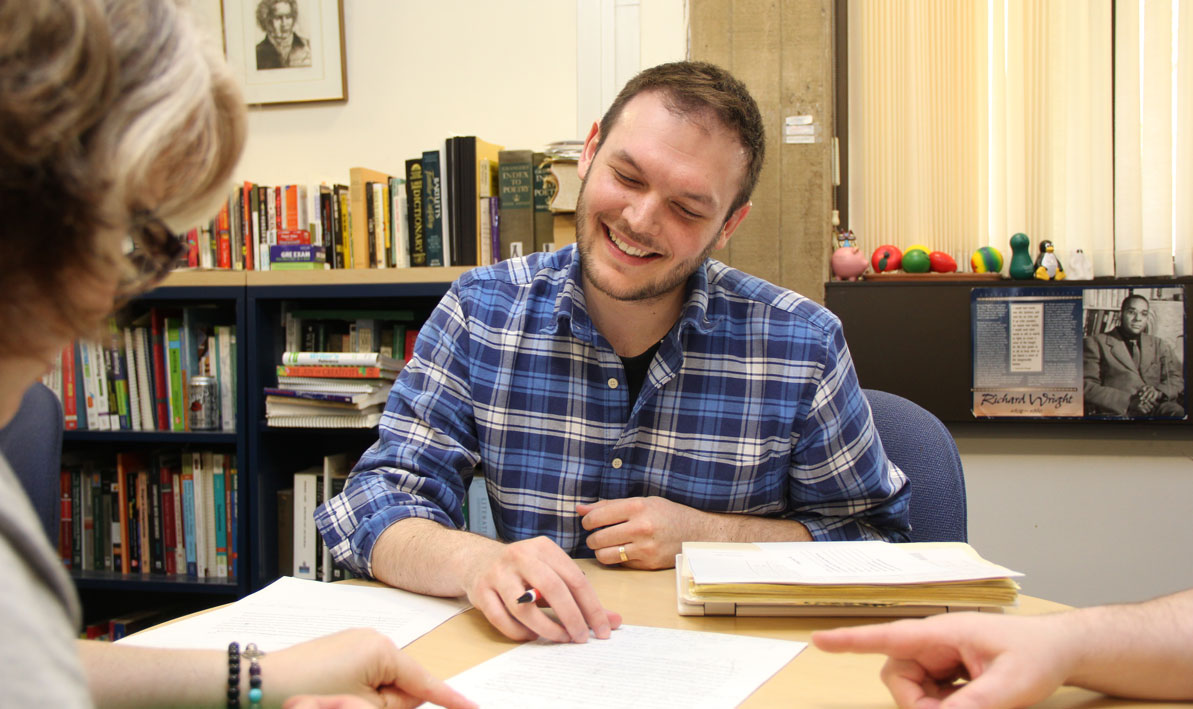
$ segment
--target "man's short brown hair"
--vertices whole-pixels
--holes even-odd
[[[748,202],[761,172],[765,154],[765,133],[758,106],[744,84],[722,68],[706,62],[683,61],[663,64],[642,71],[624,86],[600,121],[601,136],[609,136],[627,103],[642,92],[657,91],[662,95],[666,107],[676,115],[689,116],[707,112],[713,115],[737,135],[747,155],[746,170],[737,196],[727,213],[726,217]]]

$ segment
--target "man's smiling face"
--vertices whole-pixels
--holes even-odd
[[[577,240],[585,282],[613,299],[629,301],[656,298],[681,288],[712,251],[723,247],[749,209],[748,205],[726,214],[739,191],[746,168],[746,154],[737,136],[710,114],[677,116],[665,104],[658,91],[639,94],[626,105],[610,135],[590,134],[579,164],[580,175],[584,180],[577,208]]]

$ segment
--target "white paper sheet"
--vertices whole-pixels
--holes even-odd
[[[682,550],[696,584],[738,583],[847,584],[893,584],[959,581],[1022,576],[1022,574],[975,557],[962,548],[943,546],[935,548],[918,547],[913,550],[905,546],[878,541],[858,542],[761,543],[733,548],[702,548],[685,544]]]
[[[529,709],[644,707],[685,709],[736,707],[806,647],[806,643],[746,636],[624,625],[607,640],[590,639],[586,644],[558,644],[541,641],[526,643],[449,679],[447,683],[483,707]]]
[[[230,641],[255,642],[262,651],[279,650],[305,641],[350,628],[370,627],[391,638],[399,647],[403,647],[447,620],[471,607],[467,600],[434,598],[392,588],[327,583],[283,577],[265,588],[230,605],[126,637],[117,642],[141,646],[165,648],[226,649]]]

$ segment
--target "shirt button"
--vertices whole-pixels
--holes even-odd
[[[615,378],[610,378],[607,383],[611,389],[616,389],[619,385],[619,381]]]
[[[614,458],[611,462],[612,467],[615,469],[620,469],[623,464],[622,458]]]

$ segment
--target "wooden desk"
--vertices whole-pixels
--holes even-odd
[[[680,617],[676,611],[674,570],[644,571],[604,567],[591,559],[578,561],[606,606],[621,613],[627,624],[760,636],[810,642],[811,631],[877,621],[857,618],[774,618]],[[744,707],[822,707],[830,709],[894,706],[889,694],[878,676],[884,657],[875,655],[831,655],[810,645],[740,706]],[[478,610],[473,609],[448,621],[407,647],[406,651],[438,677],[447,678],[516,646],[493,629]],[[1074,688],[1062,688],[1039,707],[1103,707],[1156,706],[1150,703],[1113,700],[1096,693]],[[1037,614],[1067,609],[1065,605],[1024,596],[1016,613]],[[599,693],[601,683],[614,678],[594,678],[590,690]]]

